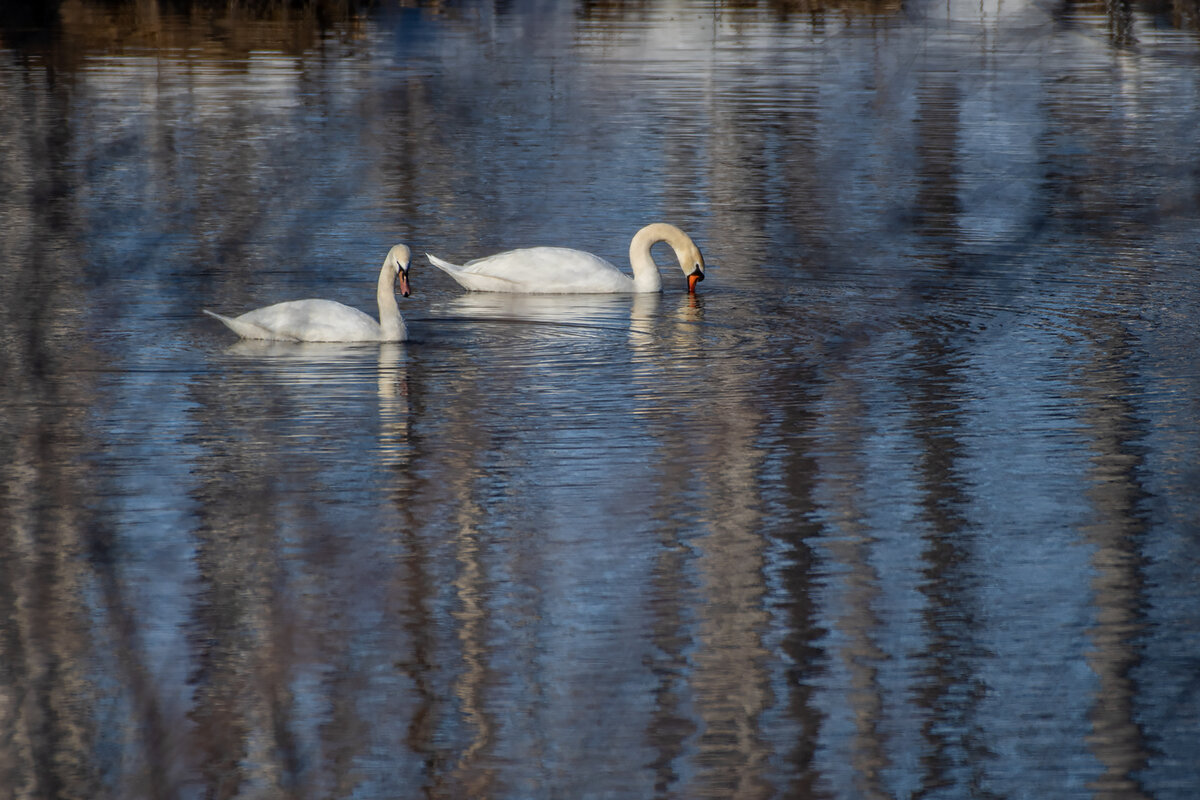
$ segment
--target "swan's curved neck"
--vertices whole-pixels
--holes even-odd
[[[691,241],[679,228],[663,223],[653,223],[642,228],[632,239],[629,252],[635,290],[639,292],[658,292],[662,290],[662,283],[658,268],[651,253],[652,246],[659,242],[665,242],[673,248],[681,261],[685,258],[683,251]]]
[[[400,341],[404,339],[406,331],[404,322],[400,313],[395,294],[395,271],[386,260],[378,279],[377,295],[380,327],[383,341]]]

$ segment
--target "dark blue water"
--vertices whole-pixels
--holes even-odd
[[[21,797],[1191,798],[1200,784],[1200,272],[1200,81],[1196,15],[1185,6],[711,3],[287,4],[69,2],[0,11],[0,796]],[[516,297],[467,294],[423,260],[426,250],[458,262],[514,246],[579,246],[624,266],[632,233],[654,219],[683,227],[703,249],[709,272],[693,297],[663,247],[664,294],[644,297]],[[282,300],[325,296],[373,312],[378,265],[397,241],[414,248],[413,296],[400,302],[413,339],[383,346],[242,343],[199,309],[236,313]]]

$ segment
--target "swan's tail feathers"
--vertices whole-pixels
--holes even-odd
[[[232,330],[237,331],[238,327],[237,322],[233,319],[206,309],[202,309],[203,313],[220,321]]]
[[[425,253],[430,263],[452,277],[460,286],[470,291],[504,291],[503,287],[497,289],[493,284],[499,282],[488,276],[467,271],[463,266],[453,264],[428,253]]]
[[[204,313],[220,321],[233,331],[243,338],[260,339],[268,339],[275,338],[258,326],[246,322],[238,319],[232,318],[210,311],[206,309],[201,309]]]
[[[496,292],[521,292],[521,286],[517,281],[498,275],[482,273],[471,268],[478,262],[473,261],[464,266],[456,265],[439,258],[431,254],[425,253],[431,264],[448,274],[462,287],[471,291]]]
[[[232,321],[231,319],[220,314],[211,311],[207,309],[202,309],[203,313],[221,321],[227,325],[229,325]]]
[[[432,265],[440,269],[453,277],[459,281],[458,275],[462,272],[462,267],[451,263],[431,254],[427,253],[425,255]]]

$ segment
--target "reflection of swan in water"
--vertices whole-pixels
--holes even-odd
[[[657,317],[662,298],[657,294],[643,294],[635,297],[632,304],[630,317],[632,321],[652,325]]]
[[[570,325],[608,325],[627,318],[629,311],[629,298],[613,295],[532,295],[489,293],[471,293],[457,297],[446,306],[458,316],[467,318],[554,323]]]
[[[359,344],[257,340],[239,340],[224,349],[224,353],[255,367],[251,372],[231,371],[225,381],[239,381],[249,385],[267,383],[275,400],[286,394],[290,410],[287,416],[295,423],[304,425],[306,420],[319,419],[322,428],[328,425],[332,404],[358,403],[371,397],[367,390],[373,377],[379,417],[378,446],[381,461],[386,464],[400,463],[408,451],[409,410],[408,397],[408,366],[403,343],[384,343],[368,349]]]
[[[408,398],[407,371],[403,356],[403,346],[387,342],[379,348],[377,385],[380,427],[378,445],[381,459],[385,464],[394,465],[405,462],[409,450],[409,426],[410,420]]]
[[[630,342],[636,347],[643,346],[647,340],[653,338],[658,322],[662,297],[659,293],[636,295],[633,300],[630,312],[630,322],[629,326]]]
[[[530,295],[487,293],[468,293],[455,298],[444,306],[458,319],[479,321],[486,320],[508,323],[520,323],[584,329],[612,329],[627,330],[632,334],[650,335],[655,326],[655,318],[662,296],[656,293],[634,295],[631,305],[628,296],[612,295]]]
[[[219,320],[240,336],[247,339],[311,342],[386,342],[404,341],[408,335],[394,295],[397,277],[402,295],[409,296],[408,276],[410,249],[399,243],[390,250],[380,271],[377,288],[377,299],[380,318],[378,322],[363,312],[335,301],[320,299],[310,299],[284,302],[253,310],[233,319],[204,309],[205,313]]]
[[[536,247],[513,250],[471,261],[461,267],[426,253],[431,263],[451,276],[466,289],[479,292],[556,294],[591,294],[659,292],[662,288],[661,277],[650,250],[655,243],[665,242],[674,249],[680,267],[687,277],[688,292],[693,294],[697,283],[704,278],[704,261],[699,249],[688,235],[675,226],[664,223],[653,223],[640,229],[630,243],[629,254],[633,277],[627,275],[605,259],[580,250],[558,247]]]
[[[224,352],[233,355],[262,358],[282,364],[289,362],[319,364],[323,362],[336,363],[351,355],[373,352],[351,343],[329,342],[304,342],[284,340],[242,339],[224,348]]]

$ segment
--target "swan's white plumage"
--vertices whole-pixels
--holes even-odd
[[[366,313],[338,302],[324,299],[310,299],[283,302],[248,312],[232,318],[204,309],[205,313],[219,320],[240,336],[249,339],[315,342],[361,342],[404,341],[407,337],[407,331],[394,296],[396,278],[400,276],[402,294],[408,295],[407,273],[411,256],[408,246],[400,244],[391,249],[381,269],[377,287],[377,295],[380,317],[378,322]]]
[[[633,280],[612,264],[589,253],[562,247],[536,247],[509,251],[469,262],[460,267],[430,254],[426,255],[434,265],[451,275],[464,287],[472,291],[542,293],[607,293],[634,292]]]
[[[661,279],[650,252],[652,245],[666,241],[675,251],[685,275],[699,274],[692,284],[703,277],[704,262],[698,247],[682,230],[664,223],[654,223],[643,228],[634,236],[630,246],[631,278],[607,260],[586,252],[562,247],[535,247],[508,251],[471,261],[460,267],[426,252],[431,263],[451,276],[462,286],[470,291],[525,293],[629,293],[661,291]]]
[[[281,303],[248,312],[235,318],[227,317],[205,309],[205,313],[221,321],[243,338],[321,342],[340,342],[381,341],[381,328],[377,321],[362,311],[334,301],[319,299],[309,299]]]

